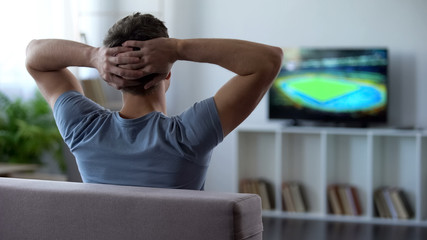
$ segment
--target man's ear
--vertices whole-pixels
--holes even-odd
[[[171,72],[169,72],[165,79],[168,80],[170,80],[171,76]]]

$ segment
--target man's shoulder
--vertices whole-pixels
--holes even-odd
[[[191,106],[184,111],[179,115],[181,118],[186,116],[189,115],[191,116],[197,114],[205,115],[208,114],[218,114],[216,107],[215,102],[213,97],[212,97],[196,102]]]
[[[69,110],[70,106],[71,107],[76,110],[80,109],[82,107],[86,108],[90,108],[91,110],[95,110],[104,109],[104,108],[92,100],[88,98],[79,92],[73,90],[65,92],[59,96],[54,105],[53,109],[54,113],[64,109]],[[79,106],[79,108],[76,107]]]
[[[195,103],[190,107],[178,116],[180,124],[187,135],[193,141],[198,141],[202,140],[201,142],[207,141],[209,139],[216,139],[216,143],[212,145],[215,145],[222,141],[223,137],[221,124],[215,102],[213,97],[200,101]]]
[[[99,105],[86,97],[80,93],[76,91],[69,91],[64,93],[59,97],[55,103],[53,112],[57,125],[64,137],[70,134],[76,130],[76,127],[81,126],[81,122],[86,122],[90,117],[92,120],[97,116],[109,112]]]

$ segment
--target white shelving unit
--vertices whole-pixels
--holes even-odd
[[[237,131],[237,171],[238,185],[242,179],[264,179],[273,184],[275,204],[275,209],[263,213],[267,216],[334,220],[409,225],[427,225],[427,208],[424,203],[427,202],[427,172],[427,133],[417,130],[373,129],[332,128],[310,127],[284,127],[277,125],[264,125],[262,126],[242,126]],[[408,220],[386,219],[376,216],[374,205],[374,191],[381,186],[394,186],[403,190],[414,213],[414,217]],[[357,188],[363,212],[361,216],[349,216],[333,215],[328,212],[327,185],[336,183],[351,184]],[[303,185],[309,210],[305,213],[293,213],[282,211],[281,186],[283,181],[296,181]]]

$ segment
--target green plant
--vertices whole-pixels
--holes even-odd
[[[13,100],[6,96],[4,93],[0,92],[0,162],[19,163],[30,163],[41,164],[42,155],[46,152],[51,153],[53,157],[57,160],[59,168],[64,172],[66,167],[64,157],[62,153],[62,139],[53,118],[51,110],[49,106],[40,93],[36,92],[35,96],[31,100],[24,101],[20,98]]]

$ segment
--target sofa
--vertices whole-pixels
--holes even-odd
[[[110,240],[142,239],[151,240],[164,239],[199,240],[216,240],[239,239],[255,240],[262,239],[262,232],[261,201],[258,195],[250,194],[226,193],[188,190],[166,189],[67,182],[5,178],[0,178],[0,240],[18,240],[35,239],[48,240],[53,239],[64,240],[68,239],[79,240]]]

